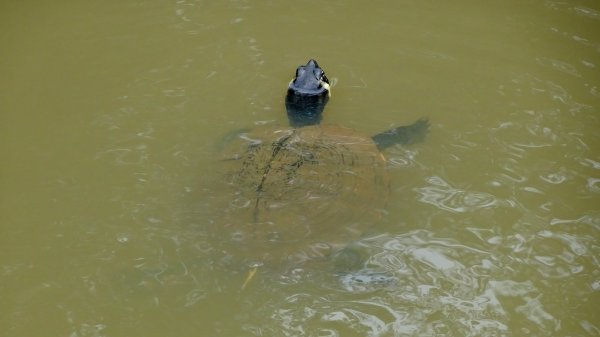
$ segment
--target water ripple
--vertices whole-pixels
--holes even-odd
[[[566,62],[553,59],[545,57],[541,57],[536,59],[540,65],[552,68],[559,71],[578,77],[581,77],[581,75],[573,65]]]
[[[566,219],[554,218],[550,220],[550,224],[553,225],[577,224],[586,224],[592,226],[597,230],[600,231],[600,214],[587,214],[575,219]]]
[[[275,311],[270,314],[271,321],[280,322],[280,327],[272,331],[275,335],[290,336],[304,335],[325,336],[342,336],[348,334],[368,336],[440,336],[444,335],[463,336],[506,336],[515,319],[526,321],[527,331],[533,335],[551,335],[560,329],[562,323],[556,308],[561,305],[543,296],[551,290],[544,280],[550,277],[568,278],[587,277],[582,271],[597,252],[594,237],[590,235],[578,235],[548,229],[530,233],[501,235],[493,229],[469,228],[472,233],[487,246],[485,250],[450,239],[437,237],[429,231],[419,230],[399,235],[382,235],[361,239],[361,245],[370,251],[369,260],[365,263],[364,276],[378,273],[396,281],[384,284],[384,292],[373,289],[367,293],[344,287],[354,295],[350,298],[338,289],[332,288],[328,297],[316,297],[300,292],[273,306]],[[541,279],[523,279],[524,269],[540,273]],[[596,327],[588,322],[579,322],[586,331],[594,331]],[[590,289],[598,289],[599,279],[590,278]],[[560,292],[573,292],[573,289],[554,289]],[[590,291],[580,290],[581,295]]]
[[[488,277],[501,272],[500,262],[489,253],[448,239],[436,238],[428,231],[416,231],[405,234],[392,236],[383,235],[364,239],[364,246],[375,250],[366,264],[370,271],[377,270],[391,278],[395,278],[395,282],[386,284],[385,292],[354,292],[353,299],[349,300],[347,296],[335,296],[339,291],[332,291],[331,296],[314,298],[307,294],[298,294],[288,297],[285,302],[277,303],[275,311],[270,315],[271,321],[280,322],[281,326],[271,333],[286,336],[308,335],[323,336],[342,336],[348,334],[375,336],[459,335],[463,336],[504,335],[508,331],[506,311],[493,288],[480,280],[481,270],[486,269]]]
[[[591,178],[587,178],[587,187],[589,191],[595,193],[599,193],[600,191],[600,178],[593,178],[589,177]]]
[[[439,177],[435,176],[426,179],[431,186],[417,188],[414,190],[420,194],[419,201],[430,204],[447,211],[458,213],[470,212],[478,209],[494,207],[502,203],[497,198],[490,194],[482,192],[469,191],[452,187],[450,184]]]

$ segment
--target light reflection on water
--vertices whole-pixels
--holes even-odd
[[[441,209],[446,211],[462,213],[476,210],[482,208],[494,207],[501,203],[492,195],[485,193],[470,191],[466,191],[454,188],[444,181],[439,177],[431,177],[426,180],[431,186],[419,188],[415,189],[420,195],[419,201],[434,205]],[[503,202],[508,206],[512,206],[510,201]]]
[[[366,285],[355,287],[346,281],[345,288],[354,294],[349,299],[346,293],[338,289],[324,297],[314,297],[309,294],[301,293],[282,298],[280,302],[268,306],[275,311],[269,313],[260,311],[260,315],[270,314],[281,327],[269,331],[275,335],[294,335],[301,331],[308,335],[339,335],[347,328],[357,335],[429,335],[500,336],[508,333],[512,313],[516,312],[529,322],[534,330],[555,331],[560,325],[559,320],[551,315],[540,301],[540,297],[544,290],[536,287],[532,281],[521,279],[514,268],[520,269],[520,261],[514,261],[508,256],[463,245],[454,240],[434,237],[429,231],[420,230],[400,235],[383,235],[362,240],[361,244],[369,250],[370,259],[367,264],[369,269],[387,273],[394,281],[381,286]]]

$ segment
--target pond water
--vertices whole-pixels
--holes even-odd
[[[600,5],[595,1],[393,1],[368,4],[357,1],[112,1],[15,2],[0,5],[0,156],[0,335],[5,336],[582,336],[600,336],[600,261]],[[371,134],[427,117],[432,126],[425,142],[385,150],[391,192],[378,220],[373,219],[351,244],[361,257],[352,270],[341,273],[328,258],[261,267],[243,290],[248,257],[265,247],[225,236],[224,203],[223,140],[236,131],[261,125],[286,125],[284,93],[296,66],[316,57],[335,86],[323,120]],[[322,225],[339,218],[334,212]],[[335,212],[343,219],[343,207]]]

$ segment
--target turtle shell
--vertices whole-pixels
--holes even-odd
[[[241,240],[240,244],[270,255],[276,254],[287,255],[300,252],[308,258],[327,254],[338,244],[347,243],[357,238],[380,217],[389,193],[389,184],[384,158],[371,138],[348,128],[332,125],[317,125],[297,128],[266,126],[239,135],[230,145],[224,161],[226,166],[226,182],[231,189],[230,202],[226,211],[231,217],[226,225],[232,237]]]

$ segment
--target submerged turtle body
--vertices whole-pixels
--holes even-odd
[[[356,239],[380,218],[389,193],[389,185],[384,156],[380,151],[394,144],[410,144],[422,139],[427,132],[428,122],[424,118],[409,126],[400,126],[371,137],[341,126],[321,124],[323,110],[330,97],[329,81],[315,60],[309,60],[307,64],[298,67],[294,79],[289,83],[285,103],[290,127],[262,126],[247,133],[239,133],[235,140],[229,143],[225,156],[227,184],[231,187],[220,228],[235,242],[226,249],[233,256],[260,263],[273,260],[302,261],[331,254],[338,248]]]
[[[300,128],[278,127],[263,127],[241,135],[231,146],[228,163],[228,183],[233,189],[233,200],[231,210],[244,213],[241,218],[243,225],[234,228],[237,234],[262,246],[284,245],[288,249],[299,251],[306,245],[319,244],[327,250],[332,248],[336,243],[348,242],[358,237],[368,226],[373,224],[385,205],[389,190],[389,184],[384,158],[371,138],[351,129],[334,125],[315,125]]]

